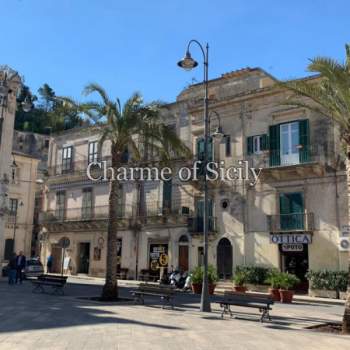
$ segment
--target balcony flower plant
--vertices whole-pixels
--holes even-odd
[[[269,292],[274,301],[280,301],[281,299],[280,294],[280,290],[279,290],[281,282],[281,273],[276,269],[271,269],[268,274],[268,276],[265,281],[265,283],[267,283],[270,285]]]
[[[280,283],[279,281],[280,287],[280,298],[282,303],[291,303],[293,299],[294,291],[292,289],[296,284],[300,282],[299,278],[292,274],[286,273],[281,273],[280,276]]]
[[[203,277],[203,270],[204,272],[203,266],[198,266],[191,272],[192,290],[195,294],[201,294],[202,289]],[[212,265],[208,265],[208,277],[209,293],[210,295],[214,294],[217,280],[218,282],[218,277],[216,269]]]
[[[244,270],[236,270],[233,280],[234,285],[233,287],[234,291],[239,292],[246,292],[247,290],[246,284],[248,280],[248,275],[246,271]]]

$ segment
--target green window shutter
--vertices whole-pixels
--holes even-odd
[[[299,121],[299,144],[302,146],[299,151],[299,157],[300,163],[310,162],[310,146],[309,125],[309,120],[301,120],[303,121]]]
[[[248,155],[253,154],[253,136],[249,136],[248,138],[247,136],[247,153]]]
[[[172,181],[171,179],[167,181],[164,181],[163,184],[163,212],[169,211],[171,210],[172,194]]]
[[[262,138],[261,150],[268,150],[268,135],[266,134],[264,134],[263,133]]]
[[[286,193],[284,194],[280,194],[280,224],[282,230],[286,230],[303,229],[304,227],[304,206],[303,193]]]
[[[204,140],[203,138],[199,138],[198,140],[197,138],[197,156],[198,160],[204,160]]]
[[[276,166],[280,165],[280,125],[271,125],[269,128],[269,140],[270,160],[270,166]]]

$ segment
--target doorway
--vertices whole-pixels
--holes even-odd
[[[232,276],[232,269],[233,261],[232,246],[230,241],[226,238],[222,238],[219,242],[217,248],[217,266],[218,274],[220,279],[230,279]]]
[[[188,240],[187,236],[184,235],[180,237],[179,242],[179,267],[180,271],[184,272],[188,271],[189,267],[189,253]]]
[[[54,273],[61,273],[62,267],[62,251],[63,251],[61,247],[54,245],[53,244],[51,248],[52,262],[52,270],[50,270]]]
[[[90,243],[84,243],[79,243],[79,247],[78,266],[78,273],[87,274],[89,273],[90,252]]]
[[[308,244],[291,244],[289,245],[279,244],[281,259],[281,270],[295,275],[299,278],[301,282],[294,288],[297,290],[303,292],[308,292],[308,281],[306,277],[307,272],[309,267],[308,248]]]

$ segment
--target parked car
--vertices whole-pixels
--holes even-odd
[[[24,271],[24,276],[25,278],[36,277],[44,273],[44,269],[42,264],[39,259],[35,258],[30,258],[26,260],[26,265]],[[8,266],[4,266],[2,269],[2,276],[6,277],[8,274]]]

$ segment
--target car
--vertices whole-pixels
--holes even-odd
[[[38,258],[30,258],[26,260],[26,265],[24,271],[24,278],[36,277],[44,273],[44,269],[42,264]],[[2,269],[2,276],[6,277],[8,274],[8,266],[4,266]]]

